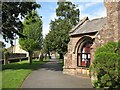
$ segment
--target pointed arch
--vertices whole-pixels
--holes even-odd
[[[90,36],[86,35],[86,36],[81,37],[77,42],[73,50],[74,55],[76,52],[77,54],[77,50],[78,46],[80,46],[81,43],[88,39],[92,40],[93,42],[93,38]]]
[[[77,54],[77,66],[85,66],[86,67],[90,65],[90,47],[92,46],[93,42],[94,38],[93,40],[90,36],[84,36],[80,38],[76,44],[74,49],[74,53]]]

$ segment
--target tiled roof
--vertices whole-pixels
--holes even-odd
[[[78,27],[73,28],[71,32],[70,30],[70,35],[74,35],[83,34],[95,32],[100,31],[102,28],[107,22],[107,18],[106,17],[102,18],[99,18],[91,20],[86,19],[86,21],[84,21],[84,22],[81,26],[80,23],[76,26]]]

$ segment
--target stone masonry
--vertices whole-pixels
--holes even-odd
[[[91,61],[94,60],[94,53],[98,47],[100,47],[110,41],[116,41],[114,42],[120,41],[120,2],[104,2],[104,4],[107,10],[107,23],[103,26],[101,30],[96,33],[97,34],[91,35],[87,34],[83,36],[84,35],[78,35],[73,37],[73,36],[70,37],[70,41],[68,45],[68,51],[64,57],[64,62],[63,73],[66,74],[73,75],[86,74],[87,77],[89,73],[89,72],[90,71],[85,68],[79,67],[77,65],[77,54],[75,52],[77,44],[79,43],[82,37],[88,36],[93,39],[94,39],[93,45],[91,47]]]

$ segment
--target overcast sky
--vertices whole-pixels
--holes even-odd
[[[80,10],[80,19],[81,19],[87,16],[90,18],[88,19],[92,19],[104,17],[106,16],[106,9],[102,0],[68,0],[71,1],[75,4],[79,6],[78,7]],[[45,38],[45,35],[49,32],[50,28],[49,30],[49,25],[50,21],[55,19],[56,17],[57,19],[56,15],[55,10],[56,12],[57,4],[56,0],[37,0],[37,4],[38,2],[41,6],[41,8],[37,9],[39,15],[42,16],[43,26],[43,35]],[[7,44],[7,48],[8,47],[11,45]],[[18,40],[17,39],[16,44],[18,44]],[[1,39],[1,35],[0,37]],[[79,1],[81,2],[78,2]],[[14,43],[15,45],[15,42]]]

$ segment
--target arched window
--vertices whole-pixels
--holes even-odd
[[[84,67],[89,67],[90,66],[91,56],[90,52],[90,48],[92,45],[92,41],[91,40],[88,40],[84,41],[84,42],[80,44],[79,49],[77,55],[77,66]]]

